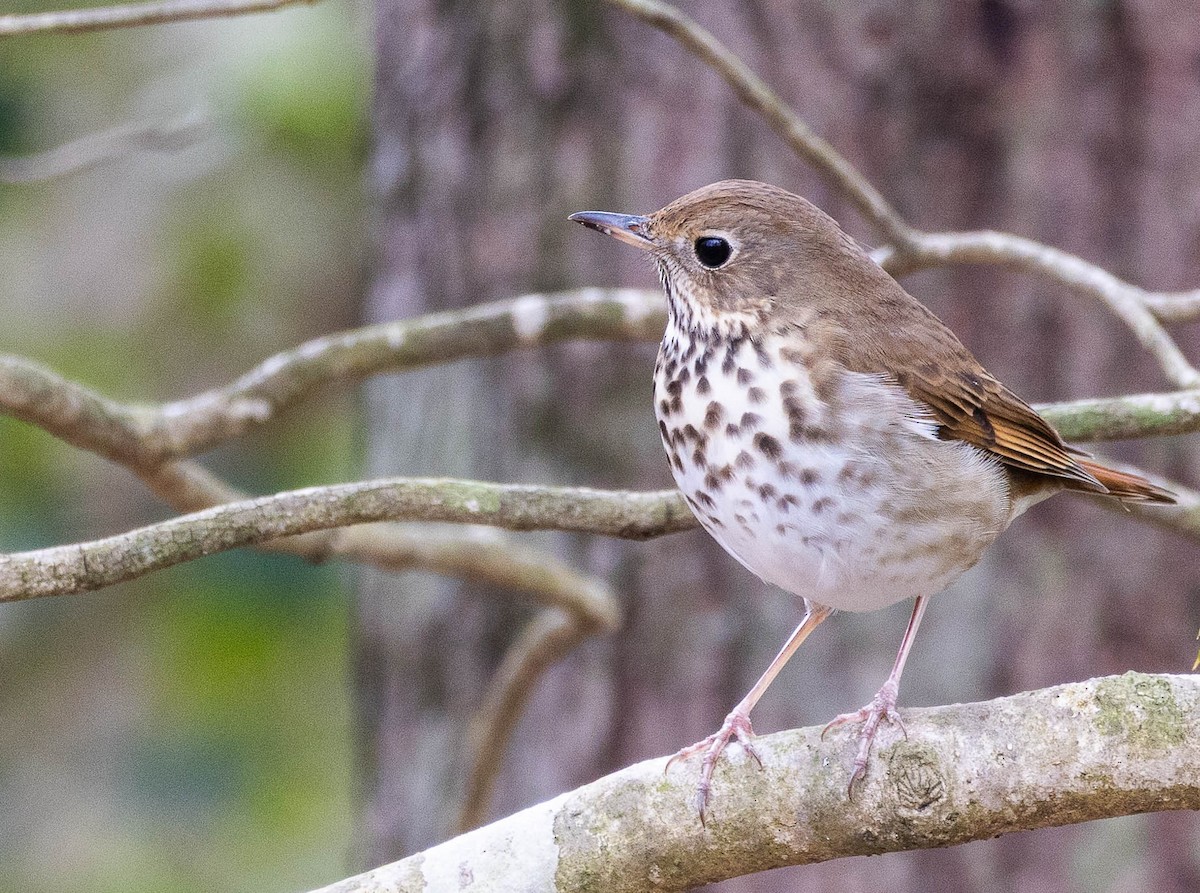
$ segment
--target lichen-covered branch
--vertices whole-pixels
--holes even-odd
[[[702,826],[691,805],[696,778],[694,760],[664,773],[665,759],[649,760],[400,861],[325,887],[319,893],[394,893],[458,889],[461,877],[493,893],[535,890],[551,893],[679,891],[772,868],[852,856],[954,845],[1014,832],[1144,812],[1200,808],[1200,677],[1126,673],[980,703],[904,711],[908,739],[894,726],[883,733],[865,779],[852,800],[846,797],[846,782],[855,747],[845,731],[821,738],[819,726],[758,738],[763,768],[734,749],[717,770],[713,802]]]
[[[1119,397],[1086,399],[1050,404],[1038,404],[1034,407],[1069,441],[1093,442],[1181,434],[1200,430],[1200,390],[1189,389],[1172,392],[1124,395]]]
[[[77,33],[243,15],[274,10],[301,2],[311,4],[318,0],[156,0],[156,2],[23,14],[0,15],[0,38],[38,33]]]
[[[555,529],[638,539],[689,529],[697,523],[679,493],[670,491],[638,493],[441,479],[389,479],[304,489],[222,505],[101,540],[0,556],[0,601],[4,601],[88,591],[138,577],[155,570],[225,550],[312,531],[383,520],[442,521],[487,525],[514,530]]]

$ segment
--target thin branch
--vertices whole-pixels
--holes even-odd
[[[1045,276],[1100,299],[1129,327],[1145,349],[1156,358],[1168,379],[1180,387],[1193,388],[1200,385],[1200,373],[1190,363],[1145,303],[1146,292],[1125,282],[1098,266],[1067,252],[1015,235],[991,231],[952,233],[914,233],[912,239],[901,247],[880,249],[875,255],[877,261],[895,276],[930,267],[958,263],[976,263],[1006,266]]]
[[[33,155],[0,157],[0,183],[10,184],[39,182],[88,169],[103,163],[141,153],[174,153],[189,147],[203,139],[210,130],[210,122],[202,112],[194,110],[183,116],[172,120],[148,124],[128,124],[99,133],[91,134],[63,145]]]
[[[1036,404],[1035,409],[1052,424],[1067,441],[1097,442],[1191,433],[1200,430],[1200,390],[1191,389],[1172,392],[1123,395],[1118,397],[1086,399],[1048,404]]]
[[[860,172],[818,135],[736,55],[688,16],[662,0],[606,0],[639,19],[665,32],[722,77],[746,106],[759,114],[801,158],[831,180],[892,245],[876,252],[876,259],[896,276],[918,268],[964,262],[1003,264],[1048,276],[1101,299],[1131,329],[1144,347],[1156,357],[1169,380],[1182,387],[1200,387],[1200,373],[1190,364],[1157,319],[1152,309],[1173,319],[1191,318],[1200,312],[1200,291],[1153,295],[1127,283],[1079,257],[1024,238],[1002,233],[925,233],[911,227]]]
[[[1155,316],[1164,322],[1181,322],[1193,320],[1200,316],[1200,289],[1175,292],[1154,292],[1146,291],[1142,293],[1142,301]]]
[[[0,556],[0,602],[88,591],[143,576],[149,572],[233,548],[312,531],[380,520],[437,521],[488,525],[514,530],[554,529],[640,539],[690,529],[697,524],[679,493],[670,491],[639,493],[440,479],[388,479],[297,490],[216,507],[96,541]]]
[[[281,411],[330,383],[356,380],[378,372],[400,370],[572,339],[658,341],[665,319],[662,296],[649,290],[589,289],[552,295],[528,295],[463,311],[426,316],[324,336],[271,357],[230,385],[163,405],[125,403],[108,398],[25,358],[0,355],[0,411],[38,426],[72,444],[131,467],[149,471],[172,458],[197,453],[274,420]],[[1038,407],[1071,439],[1101,440],[1200,430],[1200,401],[1192,390],[1174,393],[1087,400]]]
[[[614,595],[603,581],[580,573],[551,554],[504,538],[496,528],[464,524],[451,534],[405,524],[377,522],[317,531],[259,543],[260,550],[291,553],[317,563],[336,558],[395,572],[418,569],[523,593],[546,606],[508,651],[482,705],[472,721],[472,745],[465,801],[460,819],[476,825],[485,817],[498,771],[519,718],[543,672],[588,637],[615,631],[621,624],[621,609]],[[154,491],[179,511],[198,511],[220,504],[248,498],[194,463],[180,460],[141,474]]]
[[[665,32],[721,76],[743,103],[758,113],[798,155],[826,177],[851,200],[868,221],[873,224],[890,240],[902,245],[908,241],[909,227],[875,187],[827,142],[815,134],[802,118],[737,56],[707,30],[677,8],[660,0],[606,0],[611,4]]]
[[[665,302],[659,292],[634,289],[584,289],[556,294],[532,294],[457,311],[429,315],[323,336],[271,357],[228,386],[162,405],[128,404],[105,397],[22,357],[0,355],[0,410],[34,424],[72,444],[126,464],[150,467],[174,458],[196,454],[274,420],[278,413],[326,384],[358,380],[381,371],[396,371],[570,340],[658,341],[665,323]]]
[[[891,728],[878,746],[863,784],[849,800],[844,790],[854,747],[843,732],[821,738],[819,726],[758,738],[763,767],[744,757],[723,761],[717,772],[715,797],[704,826],[690,807],[696,776],[694,760],[664,774],[665,759],[649,760],[400,861],[325,887],[320,893],[399,893],[456,888],[460,877],[487,890],[537,890],[549,893],[679,891],[780,866],[814,863],[842,857],[954,845],[1020,831],[1143,812],[1200,808],[1200,677],[1127,673],[979,703],[904,711],[908,738]]]
[[[492,527],[468,527],[457,533],[440,535],[392,524],[372,524],[342,530],[334,547],[339,558],[371,565],[385,570],[400,571],[418,568],[440,574],[522,592],[549,608],[556,608],[577,619],[592,632],[614,632],[621,624],[620,608],[606,584],[595,578],[583,575],[548,553],[509,541]]]
[[[491,681],[483,704],[471,722],[468,732],[468,740],[472,769],[469,776],[462,808],[455,824],[460,833],[478,826],[484,820],[507,745],[537,682],[549,667],[566,656],[595,631],[558,609],[546,609],[539,614],[510,648]]]
[[[162,0],[157,2],[27,14],[15,14],[0,16],[0,38],[38,33],[78,33],[215,18],[228,17],[275,10],[300,3],[312,4],[319,0]]]

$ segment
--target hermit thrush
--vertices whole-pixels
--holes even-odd
[[[703,752],[697,798],[703,816],[717,759],[733,738],[756,758],[749,712],[807,634],[836,610],[873,611],[910,597],[916,601],[892,671],[871,703],[828,724],[862,722],[849,788],[865,773],[873,739],[882,720],[895,721],[899,678],[928,600],[976,563],[987,546],[1027,507],[1062,490],[1076,490],[1126,501],[1172,503],[1172,494],[1139,477],[1105,467],[1067,445],[1044,419],[985,370],[949,329],[884,271],[832,219],[804,199],[760,182],[731,180],[704,187],[647,216],[581,211],[570,218],[645,251],[656,261],[670,313],[655,369],[655,412],[675,480],[702,525],[730,554],[760,578],[804,599],[805,617],[759,680],[713,735],[679,752],[673,760]]]

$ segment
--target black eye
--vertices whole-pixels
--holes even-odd
[[[712,236],[704,236],[697,239],[694,244],[694,249],[697,257],[701,264],[711,269],[719,268],[730,258],[732,251],[730,244],[723,238]]]

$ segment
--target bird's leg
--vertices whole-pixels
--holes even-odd
[[[884,684],[869,704],[852,713],[839,715],[826,725],[822,732],[822,737],[830,728],[851,722],[864,723],[858,737],[859,747],[854,762],[848,792],[852,796],[854,786],[865,774],[874,737],[882,720],[897,724],[907,738],[907,732],[896,708],[900,678],[915,635],[925,611],[927,598],[919,595],[916,600],[893,667]]]
[[[718,757],[735,737],[746,752],[762,766],[762,760],[753,744],[753,731],[749,717],[750,712],[774,679],[808,635],[822,622],[833,613],[833,609],[805,601],[806,612],[802,621],[790,636],[766,670],[747,694],[727,716],[719,730],[701,741],[682,749],[669,759],[664,770],[669,769],[674,762],[703,751],[704,755],[700,769],[700,778],[695,797],[702,823],[711,788],[711,780]]]

